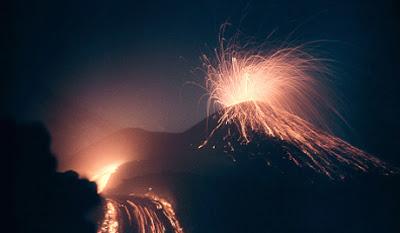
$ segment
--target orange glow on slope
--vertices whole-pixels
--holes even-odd
[[[220,114],[217,126],[212,130],[209,139],[221,126],[232,123],[237,126],[244,143],[249,143],[253,132],[259,133],[293,143],[307,156],[301,157],[289,156],[296,165],[307,166],[330,177],[343,177],[340,171],[342,165],[363,171],[373,167],[386,168],[383,162],[337,137],[330,134],[324,116],[324,110],[340,117],[326,95],[327,91],[322,78],[324,69],[315,58],[302,51],[300,47],[278,49],[269,53],[250,52],[240,49],[235,45],[225,46],[222,38],[221,47],[216,52],[215,63],[207,57],[203,57],[207,71],[206,86],[209,95],[208,114],[213,106]],[[198,147],[201,148],[207,144],[208,138]]]
[[[121,163],[116,163],[107,166],[101,169],[101,171],[96,174],[97,175],[92,176],[91,180],[95,181],[96,185],[97,183],[98,191],[99,193],[103,191],[105,188],[111,176],[117,169]]]

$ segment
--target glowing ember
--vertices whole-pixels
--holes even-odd
[[[91,180],[95,181],[96,185],[97,183],[98,191],[99,193],[103,191],[107,184],[111,176],[117,169],[119,167],[120,163],[116,163],[107,166],[102,169],[101,170],[100,172],[93,176],[92,176]]]
[[[324,122],[324,115],[327,111],[340,117],[326,96],[327,90],[322,81],[323,68],[317,59],[302,51],[300,47],[279,49],[266,54],[247,52],[235,45],[227,46],[221,41],[221,47],[216,52],[215,62],[203,56],[207,72],[206,87],[209,93],[208,114],[213,106],[220,115],[217,126],[211,132],[209,139],[221,126],[228,124],[235,124],[244,143],[251,142],[252,133],[264,134],[265,136],[278,138],[296,145],[307,156],[301,157],[290,156],[291,160],[299,166],[308,166],[331,177],[335,177],[340,170],[341,165],[345,165],[363,171],[373,167],[384,168],[384,164],[379,160],[339,138],[330,134],[328,125]],[[205,146],[209,140],[206,140],[199,148]]]

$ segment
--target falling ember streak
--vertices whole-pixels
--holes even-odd
[[[184,232],[178,220],[171,204],[164,199],[153,195],[148,195],[144,196],[129,196],[126,200],[122,201],[115,199],[107,199],[106,201],[104,218],[103,219],[98,230],[98,233],[114,233],[123,232],[136,229],[135,232],[144,233],[162,233],[167,232],[180,233]],[[126,215],[127,222],[123,220]]]
[[[294,157],[297,155],[290,155],[291,160],[298,166],[306,165],[332,178],[341,176],[340,167],[344,165],[358,170],[365,171],[373,167],[386,169],[383,162],[337,137],[330,134],[328,126],[324,120],[323,108],[341,117],[325,95],[327,90],[320,77],[324,72],[317,59],[302,51],[300,47],[280,49],[267,54],[253,53],[244,51],[236,46],[226,46],[223,39],[220,48],[216,52],[215,63],[204,55],[203,59],[207,71],[206,86],[209,95],[208,114],[213,106],[216,110],[219,118],[216,126],[211,132],[208,138],[198,148],[205,146],[216,131],[224,125],[235,124],[244,143],[250,143],[253,132],[292,143],[304,153],[304,157]]]

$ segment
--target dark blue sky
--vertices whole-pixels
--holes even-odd
[[[399,23],[399,13],[395,1],[253,1],[143,1],[15,1],[8,14],[12,23],[12,41],[5,46],[12,49],[12,73],[6,74],[6,87],[3,93],[3,113],[24,121],[37,120],[44,121],[51,131],[56,152],[73,151],[122,127],[139,127],[151,130],[182,131],[194,124],[205,116],[205,102],[197,102],[203,92],[200,88],[184,84],[191,81],[202,83],[202,73],[196,70],[201,64],[199,57],[203,52],[208,53],[217,46],[217,39],[220,25],[227,21],[231,23],[231,31],[238,31],[261,42],[273,31],[272,41],[278,42],[288,38],[295,43],[323,40],[314,46],[313,51],[316,56],[332,59],[331,67],[336,81],[336,86],[344,100],[343,111],[354,131],[346,134],[347,139],[367,150],[390,160],[397,161],[400,124],[398,120],[399,114]]]

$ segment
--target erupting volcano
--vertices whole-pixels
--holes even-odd
[[[182,233],[184,229],[191,232],[254,232],[262,228],[275,233],[277,229],[285,229],[281,232],[320,232],[319,224],[307,224],[311,219],[328,228],[342,227],[350,219],[363,219],[359,206],[374,200],[388,200],[383,209],[392,202],[380,192],[381,185],[378,180],[372,181],[366,179],[380,173],[377,177],[392,185],[394,177],[380,175],[398,172],[380,160],[334,135],[330,129],[329,116],[335,115],[342,119],[330,98],[324,68],[319,60],[302,51],[301,47],[279,49],[269,53],[249,52],[236,46],[225,46],[222,42],[220,49],[216,50],[216,60],[203,57],[207,69],[206,86],[209,96],[207,112],[208,117],[183,133],[150,132],[133,128],[123,129],[97,143],[73,157],[79,159],[85,158],[92,171],[99,171],[91,178],[98,183],[99,190],[105,198],[103,205],[103,217],[99,223],[98,233],[137,232],[159,233],[163,232]],[[311,205],[316,209],[314,215],[304,214],[302,210],[308,210]],[[300,216],[310,216],[306,221],[295,222]],[[168,197],[177,202],[174,206],[164,197]],[[386,220],[383,216],[378,222],[386,224]],[[98,163],[90,163],[95,155]],[[364,192],[364,187],[368,187],[368,196]],[[288,218],[294,212],[296,217]],[[345,194],[350,197],[341,199]],[[210,218],[210,212],[216,215]],[[279,215],[274,211],[282,211]]]
[[[350,167],[357,170],[366,171],[372,168],[378,168],[386,172],[390,171],[382,161],[330,133],[329,125],[325,119],[326,115],[333,115],[342,118],[330,100],[329,91],[326,84],[327,80],[325,77],[326,69],[318,59],[303,51],[301,46],[290,48],[281,48],[265,53],[258,51],[248,51],[234,44],[227,43],[221,38],[220,48],[215,50],[216,59],[210,59],[206,56],[202,56],[206,69],[206,88],[208,92],[208,113],[216,109],[218,121],[206,140],[198,148],[204,147],[213,136],[222,126],[231,124],[236,125],[242,143],[247,144],[252,140],[252,135],[259,134],[291,143],[301,150],[305,156],[298,156],[294,153],[287,151],[289,159],[299,166],[307,166],[332,178],[344,178],[344,167]],[[230,137],[230,130],[224,138]]]

